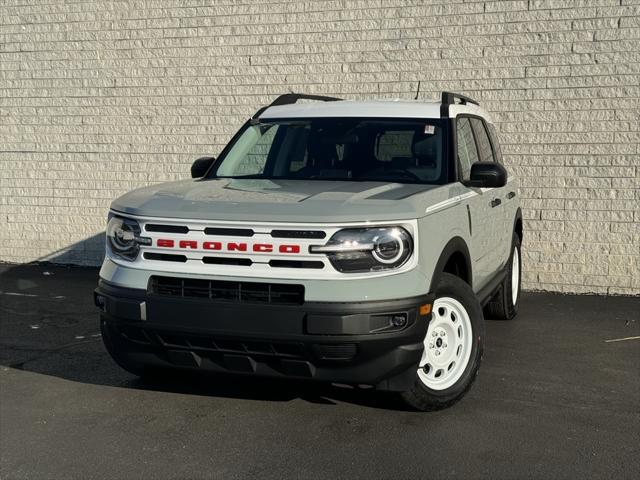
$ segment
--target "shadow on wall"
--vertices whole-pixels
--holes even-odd
[[[41,257],[31,263],[46,263],[85,266],[100,266],[104,258],[105,250],[105,233],[104,231],[97,234]]]

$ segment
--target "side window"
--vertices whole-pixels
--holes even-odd
[[[390,161],[398,157],[412,158],[412,145],[414,134],[414,130],[403,130],[401,131],[386,131],[378,135],[376,141],[375,156],[378,161]]]
[[[492,143],[495,161],[501,164],[503,163],[502,154],[499,142],[497,136],[496,127],[492,124],[486,124],[488,128],[488,132]]]
[[[457,118],[456,125],[457,153],[461,170],[461,180],[468,180],[470,176],[471,165],[479,160],[479,157],[474,138],[471,125],[469,118]]]
[[[480,161],[485,162],[493,162],[495,161],[492,150],[491,143],[486,130],[484,126],[484,122],[482,120],[475,118],[471,118],[471,122],[479,150]]]

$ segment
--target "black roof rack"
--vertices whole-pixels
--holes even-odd
[[[479,106],[479,102],[467,96],[460,94],[450,92],[442,91],[442,104],[448,104],[446,105],[456,104],[455,99],[459,99],[461,104],[466,104],[471,103]]]
[[[479,106],[479,102],[467,96],[451,92],[442,91],[440,111],[441,109],[441,117],[449,117],[449,106],[456,104],[456,99],[459,100],[459,103],[465,105],[471,103]]]
[[[272,102],[268,105],[259,109],[254,115],[251,119],[255,119],[267,109],[273,106],[277,106],[297,103],[298,100],[313,100],[329,102],[330,101],[341,101],[341,98],[317,95],[305,94],[291,93],[287,93],[279,96]]]

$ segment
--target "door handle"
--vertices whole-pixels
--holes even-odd
[[[495,199],[493,199],[490,204],[491,204],[492,209],[493,208],[498,206],[502,204],[501,199],[497,198]]]
[[[516,193],[512,191],[508,193],[506,197],[507,199],[511,199],[515,197],[516,195]]]

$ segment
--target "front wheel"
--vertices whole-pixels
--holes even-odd
[[[470,286],[461,279],[453,275],[444,273],[436,289],[436,299],[433,304],[432,315],[424,342],[424,351],[417,370],[413,389],[402,393],[403,399],[411,406],[422,411],[442,409],[452,405],[466,394],[475,379],[481,362],[483,351],[482,342],[484,335],[484,319],[481,306]]]

